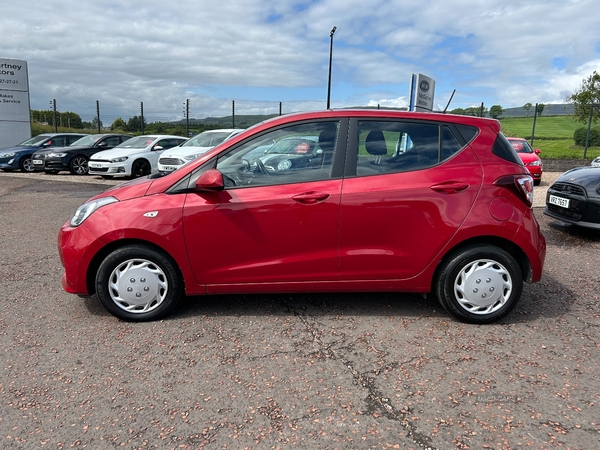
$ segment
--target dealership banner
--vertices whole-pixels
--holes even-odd
[[[434,103],[435,80],[422,74],[413,74],[411,80],[409,98],[409,111],[416,111],[429,112],[433,111]]]
[[[28,75],[27,62],[22,60],[8,59],[4,59],[0,58],[0,148],[3,148],[15,145],[31,137],[30,110]]]

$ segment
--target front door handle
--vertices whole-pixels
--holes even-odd
[[[330,194],[326,193],[312,191],[296,195],[291,198],[298,203],[310,204],[314,204],[322,202],[326,200],[330,197]]]

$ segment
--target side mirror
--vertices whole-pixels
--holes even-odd
[[[101,141],[103,142],[98,143],[98,147],[100,148],[105,147],[109,146],[108,145],[106,141]]]
[[[156,151],[162,150],[165,148],[161,147],[163,146],[157,145],[151,150]]]
[[[44,148],[49,147],[52,145],[52,141],[48,141],[46,142],[45,142],[40,146]]]
[[[215,169],[209,169],[200,175],[196,181],[195,186],[197,191],[205,192],[220,191],[224,189],[224,181],[223,176],[219,170]]]
[[[539,155],[541,152],[541,150],[537,148],[533,150],[535,151],[534,152]]]

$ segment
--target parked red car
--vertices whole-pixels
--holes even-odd
[[[520,158],[528,169],[534,180],[535,185],[540,185],[543,169],[543,165],[541,160],[538,155],[541,153],[540,149],[533,149],[526,139],[509,137],[508,140],[516,151]]]
[[[377,110],[332,110],[281,116],[252,127],[166,176],[153,175],[117,186],[93,198],[80,207],[59,232],[58,248],[65,271],[61,281],[65,291],[85,296],[95,293],[108,312],[126,321],[156,320],[168,314],[182,295],[253,293],[367,291],[433,293],[450,314],[469,323],[488,323],[502,318],[514,308],[521,296],[523,282],[537,282],[541,278],[546,249],[545,241],[532,211],[533,180],[500,130],[499,121],[474,117]],[[314,136],[319,149],[311,153],[311,163],[296,166],[278,161],[277,168],[264,164],[261,158],[245,158],[254,150],[297,136]]]

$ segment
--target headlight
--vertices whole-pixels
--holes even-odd
[[[0,157],[4,158],[9,157],[14,157],[16,154],[16,152],[11,152],[7,153],[0,153]]]
[[[187,155],[183,157],[184,160],[189,162],[190,161],[197,159],[198,157],[202,155],[202,153],[198,153],[198,154]]]
[[[67,156],[67,153],[49,153],[48,152],[47,157],[54,158],[61,158]]]
[[[80,206],[76,211],[70,221],[70,226],[75,227],[79,226],[82,223],[95,211],[100,208],[107,205],[119,201],[113,197],[104,197],[99,199],[88,202]]]
[[[534,161],[529,164],[531,166],[539,166],[541,165],[541,161]]]
[[[129,158],[126,156],[122,157],[120,157],[111,159],[110,162],[113,163],[118,163],[126,161]]]

